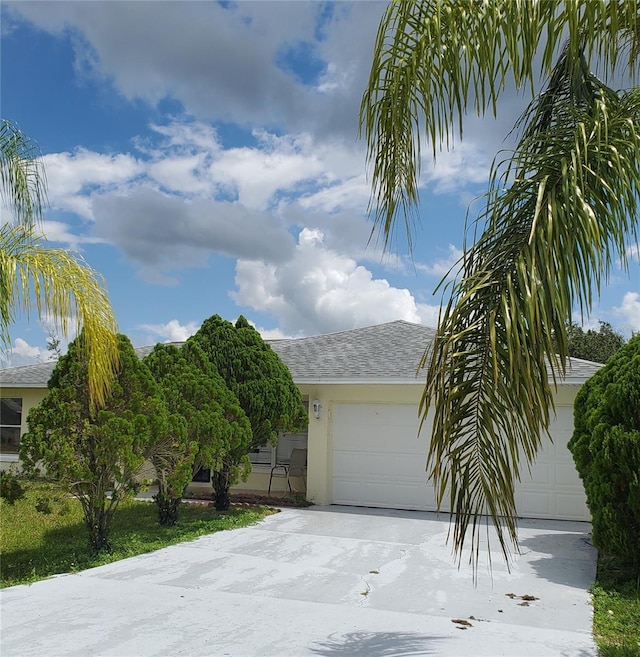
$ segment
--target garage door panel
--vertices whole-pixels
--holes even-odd
[[[425,465],[432,420],[431,413],[425,422],[422,434],[417,439],[419,427],[416,404],[334,404],[332,411],[333,468],[333,503],[396,508],[435,510],[435,498],[432,483],[427,481]],[[519,515],[526,517],[590,520],[583,489],[567,445],[573,430],[573,408],[560,407],[551,426],[553,443],[544,437],[542,447],[529,473],[525,467],[521,482],[516,483],[516,502]]]
[[[362,405],[337,405],[333,415],[334,430],[339,427],[338,436],[334,436],[334,447],[338,446],[341,451],[361,451],[366,444],[366,451],[394,454],[398,451],[398,443],[403,444],[399,451],[416,455],[426,453],[427,437],[424,431],[419,439],[417,409],[414,405],[401,411],[395,406],[388,409],[380,406]],[[348,411],[345,407],[356,406]],[[414,440],[406,440],[410,436]]]
[[[368,474],[391,478],[395,480],[409,479],[415,481],[421,482],[426,480],[426,457],[424,452],[411,458],[412,455],[347,451],[335,450],[334,455],[334,463],[333,476],[344,478],[366,478]]]
[[[565,493],[559,491],[556,495],[556,517],[560,518],[581,520],[590,519],[590,513],[587,506],[584,494],[579,494],[574,491],[570,491]]]
[[[333,503],[410,509],[435,510],[435,497],[433,487],[426,474],[426,455],[428,447],[428,426],[420,435],[417,405],[355,404],[337,404],[333,410]]]
[[[348,505],[417,510],[436,510],[434,491],[432,487],[423,482],[421,485],[417,482],[410,483],[387,480],[381,478],[367,481],[334,480],[334,491],[335,503]]]
[[[590,520],[590,516],[586,503],[583,486],[574,464],[572,455],[567,446],[573,432],[573,407],[558,407],[550,426],[551,441],[546,435],[542,438],[541,447],[531,468],[531,475],[525,470],[521,477],[522,481],[516,483],[516,502],[519,515],[526,517],[536,517],[578,520]]]

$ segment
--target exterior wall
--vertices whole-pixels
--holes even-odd
[[[319,419],[315,418],[311,409],[309,420],[308,443],[307,499],[319,505],[331,504],[332,495],[332,453],[333,447],[331,429],[331,422],[333,407],[336,403],[400,403],[416,405],[416,414],[423,387],[422,383],[414,384],[387,384],[301,385],[300,388],[303,395],[308,395],[311,408],[313,400],[318,400],[321,406]]]
[[[368,403],[415,404],[417,414],[420,400],[424,387],[422,381],[415,384],[395,384],[301,385],[301,392],[310,398],[310,413],[308,439],[308,448],[307,499],[319,505],[332,504],[332,481],[333,477],[332,462],[333,442],[331,428],[331,419],[334,405],[346,403]],[[578,384],[560,385],[554,395],[556,407],[571,407],[581,386]],[[311,411],[311,404],[314,399],[320,400],[321,414],[320,419],[316,419]]]
[[[316,504],[323,505],[332,503],[332,457],[333,445],[331,427],[333,406],[338,403],[367,403],[416,404],[416,414],[423,389],[423,383],[418,382],[414,384],[389,384],[299,385],[302,395],[309,400],[307,499]],[[23,401],[22,432],[26,431],[26,419],[29,409],[41,401],[47,393],[47,389],[2,388],[0,395],[7,397],[21,397]],[[241,482],[233,489],[237,491],[246,490],[266,492],[268,488],[270,467],[257,466],[246,482]],[[555,396],[557,406],[572,406],[580,385],[560,385]],[[0,469],[18,465],[17,456],[7,455],[0,458]],[[286,479],[273,477],[272,492],[284,492]],[[320,401],[320,418],[314,417],[313,408],[313,400]],[[210,484],[191,484],[190,489],[202,488],[210,491]],[[303,488],[302,481],[299,489]]]
[[[48,389],[44,388],[12,388],[4,387],[0,389],[0,397],[11,398],[22,398],[21,436],[27,431],[27,416],[30,409],[40,403],[48,393]],[[0,456],[0,471],[9,469],[20,470],[20,465],[17,454],[4,454]]]

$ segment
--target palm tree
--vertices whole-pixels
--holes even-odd
[[[532,464],[553,412],[553,387],[565,371],[568,354],[567,331],[574,306],[586,314],[613,264],[626,263],[628,241],[637,240],[640,181],[640,90],[634,86],[616,92],[591,71],[595,61],[603,78],[634,79],[640,50],[640,5],[632,0],[544,0],[399,0],[389,5],[379,27],[369,82],[361,104],[360,122],[373,171],[372,216],[388,245],[401,221],[410,236],[417,216],[421,145],[430,144],[434,159],[441,148],[448,148],[456,131],[462,137],[465,112],[497,113],[497,101],[509,80],[530,91],[533,100],[515,127],[518,140],[515,149],[493,162],[485,204],[475,226],[477,241],[464,251],[454,283],[442,286],[443,302],[435,344],[425,353],[421,365],[428,371],[420,411],[423,422],[430,405],[436,410],[426,468],[434,480],[439,505],[448,497],[455,517],[454,548],[460,557],[470,528],[471,556],[477,565],[481,516],[486,513],[495,523],[504,557],[517,542],[514,487],[523,467]],[[547,80],[540,94],[533,93],[539,75]]]
[[[15,318],[16,311],[29,312],[34,300],[39,318],[48,313],[66,336],[70,317],[75,317],[77,333],[84,329],[84,343],[89,361],[89,381],[90,393],[95,409],[102,405],[118,365],[117,324],[101,277],[78,255],[65,249],[51,248],[36,230],[46,202],[46,180],[38,146],[23,133],[15,123],[2,119],[0,123],[0,197],[14,218],[13,222],[4,220],[0,227],[0,344],[7,348],[11,343],[9,328]]]

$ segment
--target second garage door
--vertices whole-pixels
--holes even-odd
[[[426,421],[422,434],[418,436],[418,419],[416,406],[412,404],[335,404],[332,413],[333,456],[332,501],[336,504],[419,510],[436,510],[434,488],[427,480],[425,466],[431,422]],[[571,408],[558,408],[558,417],[552,426],[553,444],[547,441],[532,470],[531,478],[526,472],[515,496],[519,512],[523,517],[534,517],[581,520],[589,519],[582,486],[566,444],[571,434],[573,424]]]

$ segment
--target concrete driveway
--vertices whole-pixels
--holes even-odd
[[[520,527],[522,554],[515,558],[509,574],[496,550],[491,578],[483,554],[476,587],[466,563],[458,570],[445,543],[449,520],[430,513],[330,507],[284,510],[252,527],[221,533],[95,569],[1,591],[1,657],[176,656],[321,656],[390,657],[422,655],[455,656],[588,656],[597,654],[591,636],[591,609],[588,588],[595,575],[596,551],[588,544],[588,523],[522,520]]]

